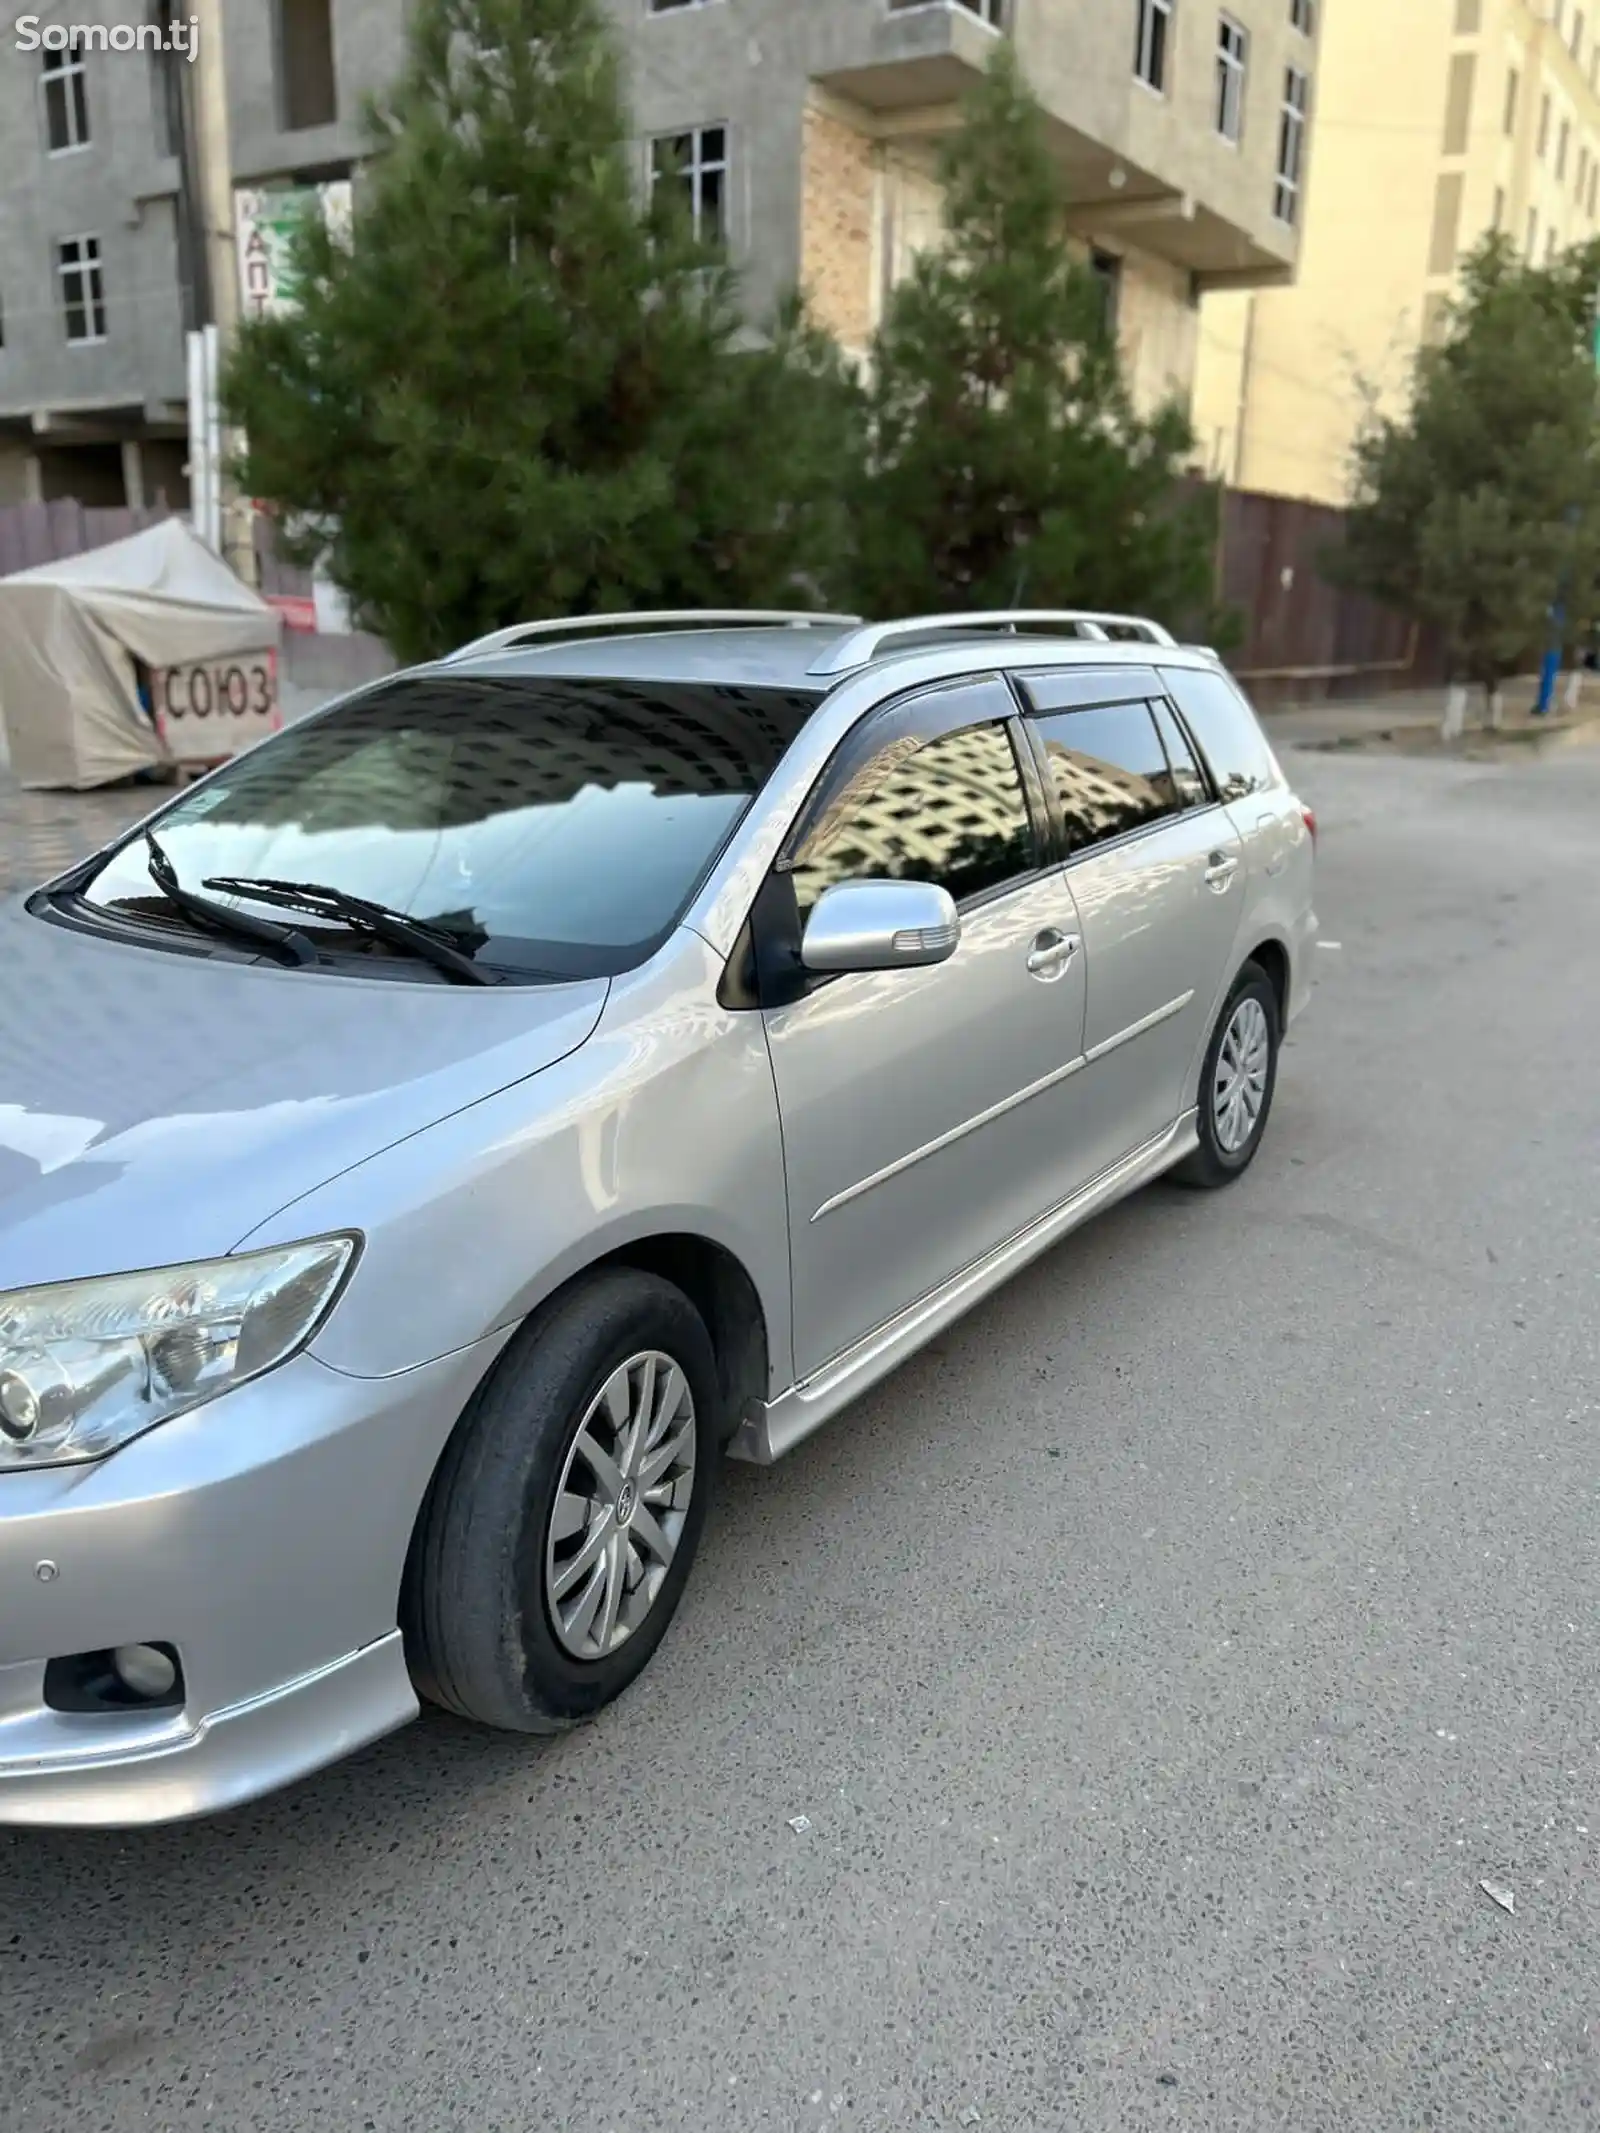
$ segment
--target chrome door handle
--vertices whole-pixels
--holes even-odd
[[[1238,869],[1239,860],[1222,852],[1213,852],[1210,856],[1210,862],[1204,874],[1205,884],[1219,894],[1225,892]]]
[[[1027,968],[1030,974],[1047,983],[1063,976],[1081,945],[1079,938],[1050,929],[1037,936],[1027,957]]]

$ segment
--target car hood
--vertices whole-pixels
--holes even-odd
[[[592,1034],[608,992],[608,980],[496,989],[312,973],[144,948],[71,931],[11,905],[0,919],[0,1289],[224,1253],[285,1204],[392,1144],[568,1055]]]

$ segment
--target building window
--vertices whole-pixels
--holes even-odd
[[[1551,127],[1552,111],[1551,97],[1547,92],[1542,99],[1537,146],[1537,153],[1540,159],[1544,158],[1547,152]]]
[[[1101,297],[1103,321],[1108,336],[1114,338],[1118,330],[1120,314],[1123,262],[1117,255],[1095,248],[1090,252],[1089,265]]]
[[[1291,225],[1297,222],[1303,177],[1305,142],[1309,97],[1309,76],[1293,66],[1286,69],[1284,95],[1281,113],[1276,180],[1274,192],[1274,215],[1280,221]]]
[[[164,51],[151,54],[152,67],[151,82],[156,153],[164,158],[179,154],[182,135],[182,93],[181,80],[172,56]]]
[[[1558,239],[1556,230],[1552,228],[1547,232],[1545,254],[1545,261],[1547,265],[1553,262],[1556,256]]]
[[[1440,175],[1436,188],[1433,226],[1428,259],[1428,270],[1431,275],[1443,275],[1454,271],[1459,248],[1459,232],[1463,192],[1463,175],[1459,171]]]
[[[335,123],[338,116],[331,0],[277,0],[277,62],[279,118],[282,131],[298,131]]]
[[[1137,0],[1135,75],[1138,80],[1159,93],[1165,93],[1176,0]]]
[[[729,169],[727,131],[723,126],[699,127],[684,133],[657,137],[651,142],[651,190],[664,186],[676,192],[687,210],[696,235],[709,243],[727,241],[727,184]]]
[[[60,241],[56,248],[67,343],[84,346],[104,341],[107,336],[100,239],[93,234]]]
[[[1238,144],[1242,135],[1245,88],[1248,58],[1248,31],[1238,22],[1224,13],[1218,24],[1216,131],[1228,142]]]
[[[1476,36],[1481,29],[1481,0],[1457,0],[1455,26],[1455,34],[1459,37]]]
[[[1315,0],[1289,0],[1289,15],[1292,28],[1309,37],[1315,33],[1316,9]]]
[[[1585,145],[1580,151],[1577,164],[1575,190],[1577,199],[1581,202],[1585,195],[1590,152]]]
[[[1585,22],[1584,13],[1580,10],[1575,13],[1572,29],[1570,48],[1575,59],[1581,60],[1581,54]]]
[[[1571,130],[1569,121],[1563,120],[1560,127],[1555,169],[1557,181],[1564,180],[1565,176],[1570,143]]]
[[[1529,261],[1534,258],[1537,246],[1538,224],[1537,209],[1529,209],[1526,251]]]
[[[1513,135],[1515,130],[1518,108],[1520,81],[1519,72],[1514,68],[1508,72],[1504,116],[1504,131],[1507,136]]]
[[[1448,157],[1466,154],[1470,142],[1472,109],[1477,61],[1473,52],[1457,52],[1450,63],[1442,153]]]
[[[81,49],[74,45],[62,50],[47,50],[41,55],[46,139],[49,154],[62,154],[86,147],[91,139],[86,88],[86,63]]]
[[[1506,195],[1503,187],[1496,187],[1494,198],[1492,229],[1497,233],[1504,228],[1506,204]]]
[[[998,31],[1007,29],[1010,0],[951,0],[953,4],[974,15],[988,26]],[[889,0],[889,8],[891,12],[926,4],[926,0]],[[676,7],[686,5],[705,4],[705,0],[664,0],[667,6]],[[652,0],[652,10],[659,10],[663,0]]]
[[[1600,202],[1600,160],[1591,161],[1588,180],[1587,209],[1591,219],[1595,218]]]

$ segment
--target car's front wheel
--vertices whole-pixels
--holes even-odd
[[[1251,962],[1243,965],[1217,1020],[1205,1056],[1199,1085],[1196,1118],[1198,1146],[1173,1173],[1177,1183],[1212,1190],[1235,1180],[1249,1165],[1259,1148],[1273,1101],[1280,1038],[1277,994],[1262,967]]]
[[[682,1292],[653,1275],[619,1268],[594,1276],[531,1320],[506,1351],[456,1431],[429,1493],[408,1572],[407,1627],[414,1672],[424,1695],[463,1715],[506,1730],[551,1733],[593,1716],[643,1670],[665,1632],[685,1586],[703,1525],[720,1443],[718,1374],[706,1326]]]

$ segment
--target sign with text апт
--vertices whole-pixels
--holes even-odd
[[[290,314],[298,307],[298,293],[290,255],[293,233],[306,215],[321,217],[339,243],[349,243],[351,219],[351,183],[345,179],[314,186],[236,190],[234,215],[243,315],[249,319]]]

